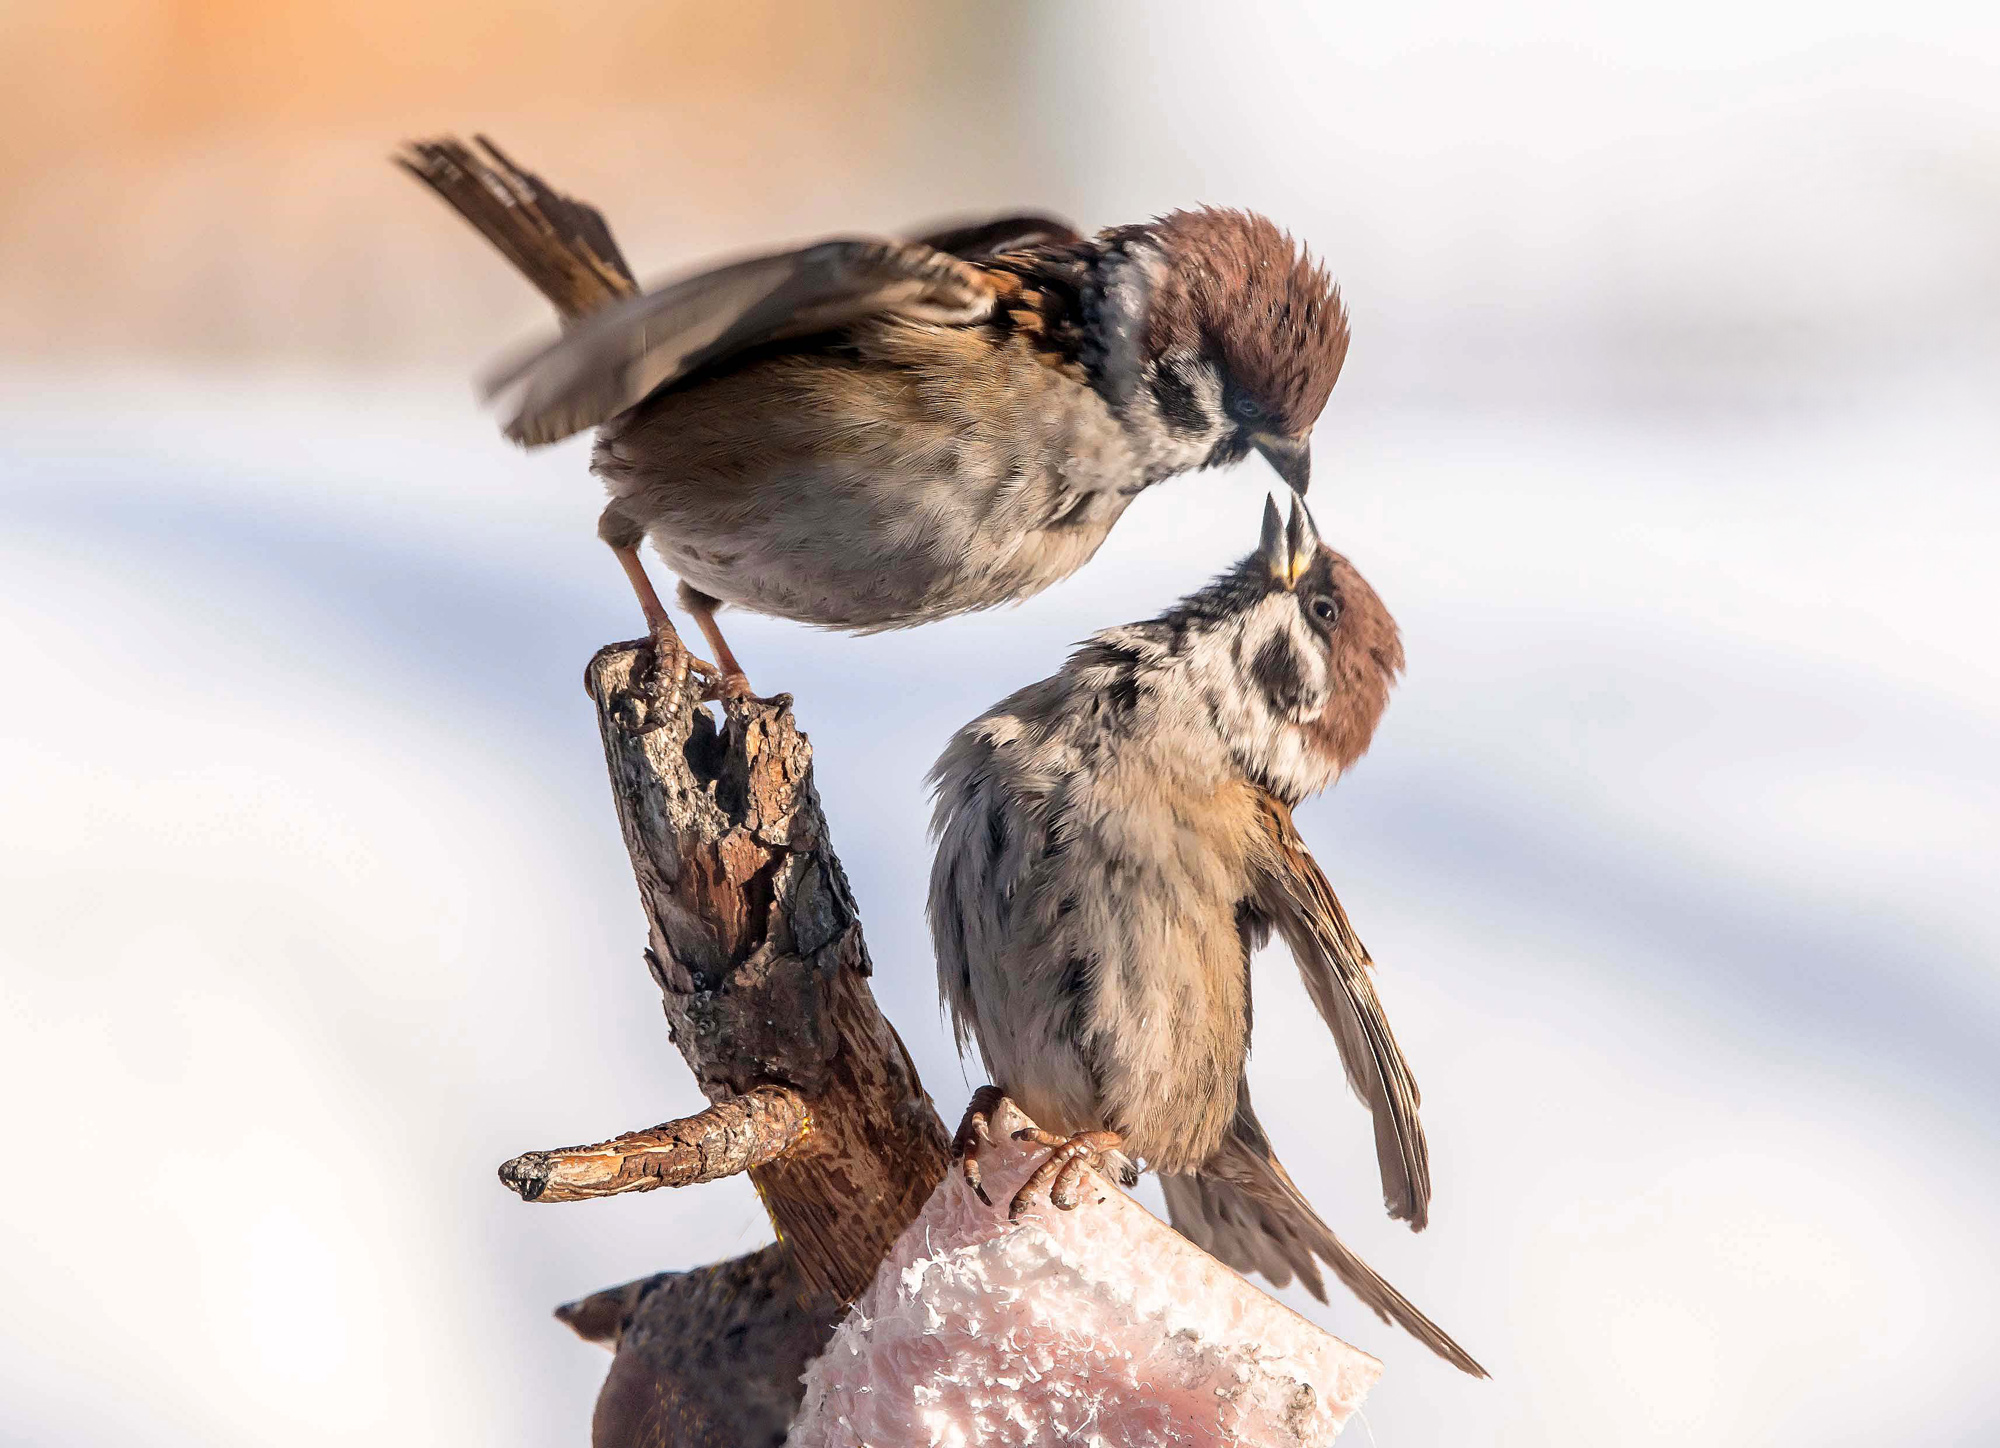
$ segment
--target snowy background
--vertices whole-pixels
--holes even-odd
[[[106,4],[87,22],[8,14],[51,51],[16,96],[0,269],[0,1131],[15,1167],[0,1210],[0,1441],[55,1445],[579,1442],[607,1357],[548,1318],[556,1302],[769,1239],[743,1182],[566,1207],[524,1207],[491,1175],[508,1155],[662,1121],[700,1104],[662,1026],[579,671],[595,645],[636,631],[630,595],[598,542],[583,442],[523,457],[472,406],[470,372],[547,321],[527,288],[380,157],[403,134],[487,125],[524,161],[603,205],[643,275],[740,243],[1028,202],[1104,225],[1201,199],[1262,207],[1312,242],[1346,284],[1357,341],[1317,439],[1316,513],[1402,620],[1412,665],[1367,762],[1300,820],[1382,968],[1382,990],[1423,1085],[1438,1182],[1433,1226],[1416,1238],[1381,1215],[1366,1124],[1283,956],[1261,961],[1253,1081],[1282,1157],[1331,1222],[1495,1372],[1474,1384],[1344,1300],[1286,1299],[1389,1363],[1355,1439],[1389,1445],[1970,1444],[2000,1440],[1989,1345],[1999,1336],[2000,868],[2000,20],[1960,5],[1696,4],[1609,19],[1586,7],[1373,7],[1023,6],[1002,20],[884,3],[838,27],[666,5],[607,80],[588,85],[588,36],[404,35],[364,4],[327,43],[307,7]],[[950,730],[1101,626],[1151,612],[1248,550],[1269,475],[1258,462],[1146,496],[1088,571],[1015,611],[862,641],[739,616],[730,634],[759,687],[794,691],[878,966],[877,992],[948,1118],[976,1080],[952,1058],[922,928],[926,764]]]

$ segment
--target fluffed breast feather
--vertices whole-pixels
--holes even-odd
[[[1074,823],[1067,817],[1066,788],[1081,773],[1079,751],[1053,724],[1061,716],[1066,695],[1058,677],[1025,687],[955,735],[928,776],[936,798],[931,830],[938,841],[928,901],[941,983],[959,1047],[977,1039],[992,1063],[988,1032],[1004,1029],[1004,1022],[982,1020],[974,987],[975,961],[983,965],[1020,964],[1078,904],[1024,891],[1030,871],[1062,857],[1073,842]],[[1022,919],[1016,909],[1040,910],[1048,919]]]
[[[1192,1170],[1218,1147],[1229,1127],[1248,1043],[1250,1001],[1236,901],[1243,899],[1253,807],[1249,789],[1215,749],[1205,768],[1191,769],[1151,731],[1126,732],[1125,719],[1146,706],[1089,683],[1097,668],[1088,649],[1064,673],[1023,690],[954,737],[931,776],[937,799],[930,914],[942,990],[959,1041],[977,1041],[990,1076],[1050,1130],[1071,1131],[1104,1125],[1124,1135],[1129,1154],[1163,1170]]]
[[[1029,876],[1066,848],[1061,786],[1076,764],[1070,750],[1025,720],[1047,712],[1047,681],[1017,695],[955,737],[929,776],[938,796],[933,824],[938,843],[930,885],[929,912],[941,990],[959,1047],[975,1041],[992,1078],[1019,1081],[1018,1062],[1035,1061],[1034,1086],[1019,1098],[1038,1121],[1051,1120],[1057,1130],[1080,1129],[1093,1121],[1098,1098],[1089,1003],[1094,983],[1059,938],[1078,902],[1053,890],[1029,888]]]
[[[1330,885],[1297,832],[1288,807],[1266,793],[1259,815],[1260,837],[1254,858],[1258,877],[1257,902],[1292,951],[1310,997],[1336,1039],[1350,1086],[1372,1112],[1381,1179],[1390,1215],[1421,1231],[1427,1223],[1431,1187],[1427,1144],[1418,1115],[1421,1094],[1391,1030],[1369,974],[1372,963]]]

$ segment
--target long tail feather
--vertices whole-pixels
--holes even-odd
[[[453,136],[409,143],[394,159],[396,164],[442,198],[512,263],[568,320],[574,321],[638,290],[637,284],[601,213],[586,203],[558,193],[535,174],[518,166],[488,138],[477,137],[478,151]]]
[[[1259,1271],[1277,1286],[1287,1285],[1295,1274],[1321,1301],[1326,1301],[1320,1263],[1386,1322],[1400,1326],[1453,1365],[1476,1377],[1488,1377],[1485,1369],[1434,1322],[1348,1248],[1332,1232],[1303,1197],[1273,1153],[1244,1096],[1231,1137],[1197,1174],[1161,1177],[1172,1224],[1196,1244],[1239,1272]]]

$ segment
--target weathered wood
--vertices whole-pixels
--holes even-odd
[[[811,1128],[810,1109],[796,1093],[782,1087],[761,1087],[746,1096],[723,1101],[694,1116],[590,1145],[526,1153],[505,1163],[499,1169],[500,1180],[527,1201],[563,1202],[712,1181],[766,1164],[795,1146]]]
[[[785,699],[729,701],[720,727],[683,675],[661,684],[648,643],[602,649],[587,669],[616,807],[650,931],[645,960],[661,991],[671,1034],[714,1107],[699,1116],[594,1148],[515,1159],[513,1187],[535,1180],[545,1201],[599,1195],[590,1183],[636,1177],[644,1185],[709,1179],[705,1165],[746,1164],[780,1240],[743,1258],[604,1291],[557,1311],[582,1335],[615,1350],[592,1423],[594,1448],[739,1448],[781,1444],[803,1392],[799,1377],[946,1170],[947,1138],[900,1040],[874,1003],[860,923],[813,787],[810,748]],[[662,1154],[675,1165],[649,1178],[645,1158]]]
[[[814,1127],[790,1152],[749,1172],[804,1284],[846,1300],[856,1297],[945,1172],[947,1138],[900,1039],[878,1009],[868,986],[869,958],[845,875],[831,849],[811,770],[811,748],[792,717],[789,699],[730,701],[721,728],[686,688],[654,689],[650,645],[602,649],[587,670],[587,689],[596,703],[613,795],[650,930],[646,961],[660,987],[671,1034],[709,1099],[723,1102],[771,1085],[790,1089],[807,1104]]]

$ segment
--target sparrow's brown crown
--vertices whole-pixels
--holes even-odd
[[[1153,234],[1170,262],[1152,299],[1147,338],[1154,356],[1182,347],[1212,352],[1227,376],[1263,410],[1262,429],[1302,440],[1320,415],[1339,376],[1349,344],[1348,320],[1336,285],[1322,265],[1266,217],[1237,209],[1202,208],[1169,213],[1154,224]]]

